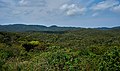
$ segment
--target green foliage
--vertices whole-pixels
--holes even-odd
[[[33,41],[29,42],[29,44],[36,46],[39,45],[39,41]]]
[[[99,66],[99,70],[102,71],[100,70],[105,71],[119,71],[120,69],[120,49],[114,48],[112,48],[112,49],[108,51],[104,54],[100,60]]]
[[[49,32],[23,32],[15,33],[1,32],[0,35],[0,71],[120,71],[120,30],[104,30],[86,29],[81,29],[79,30],[67,31],[63,33],[59,33]]]
[[[48,64],[52,66],[51,67],[55,70],[70,70],[68,71],[75,70],[80,70],[80,68],[78,64],[79,64],[80,60],[77,55],[75,55],[71,53],[61,52],[63,51],[59,51],[55,52],[51,55],[49,56],[48,60]]]
[[[35,47],[39,45],[39,41],[30,41],[32,42],[28,42],[21,45],[27,50],[25,51],[28,51],[35,48]]]

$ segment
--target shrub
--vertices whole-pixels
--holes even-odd
[[[39,41],[30,41],[32,42],[28,42],[21,45],[25,48],[26,51],[28,51],[35,48],[35,47],[39,45]]]

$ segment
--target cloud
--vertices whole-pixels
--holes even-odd
[[[97,12],[91,15],[94,17],[99,15],[99,13]]]
[[[72,0],[0,0],[0,7],[1,5],[0,10],[0,19],[4,19],[8,21],[12,20],[13,22],[17,21],[18,23],[19,21],[22,22],[20,21],[25,22],[40,22],[48,20],[46,21],[56,20],[54,19],[58,18],[58,14],[60,17],[59,12],[59,7],[64,4],[69,2]]]
[[[46,2],[45,4],[45,0],[22,0],[18,1],[18,6],[33,7],[37,7],[38,5],[38,7],[43,6],[45,6]]]
[[[25,0],[24,0],[20,0],[19,3],[21,5],[26,5],[30,2]]]
[[[69,16],[73,15],[77,15],[80,14],[81,15],[85,13],[86,10],[87,9],[76,4],[65,4],[61,6],[60,9],[65,12],[65,14]]]
[[[112,10],[113,12],[120,13],[120,5],[113,7]]]
[[[112,7],[119,4],[119,1],[117,0],[104,0],[106,1],[99,2],[99,3],[92,6],[91,9],[95,11],[100,10],[105,10],[109,8],[113,8]]]
[[[119,3],[118,0],[0,0],[0,22],[4,20],[6,20],[3,22],[28,22],[33,23],[31,22],[35,23],[33,22],[42,23],[40,22],[44,23],[45,22],[52,23],[50,22],[55,23],[56,20],[56,23],[61,22],[61,20],[66,21],[70,20],[71,18],[75,21],[80,20],[80,18],[84,18],[94,16],[94,17],[100,15],[100,17],[103,16],[105,16],[107,11],[111,9],[113,9],[111,10],[118,13],[109,14],[111,15],[115,14],[120,13],[120,6],[117,4]],[[78,16],[74,18],[76,19],[73,18],[73,16],[75,16]],[[99,14],[104,14],[102,15]]]
[[[6,3],[2,1],[0,1],[0,8],[6,7]]]

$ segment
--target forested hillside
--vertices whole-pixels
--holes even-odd
[[[52,32],[48,31],[42,32],[29,32],[31,31],[25,32],[0,32],[0,71],[120,71],[120,30],[118,29],[107,30],[87,29],[76,29],[78,30],[64,31],[56,31]]]
[[[15,24],[11,25],[0,25],[0,31],[4,31],[5,33],[5,31],[10,32],[22,32],[35,31],[60,31],[73,30],[80,29],[80,26],[79,28],[73,27],[59,27],[55,25],[53,25],[49,27],[41,25],[32,25],[18,24]]]
[[[48,32],[46,31],[50,32],[49,31],[51,32],[58,31],[64,31],[77,30],[83,28],[81,27],[62,27],[54,25],[48,27],[43,25],[32,25],[18,24],[13,24],[9,25],[0,25],[0,31],[3,32],[23,32],[36,31],[43,32],[44,31]],[[117,26],[115,27],[110,28],[106,27],[101,27],[95,28],[93,29],[103,30],[107,30],[116,29],[120,29],[120,26]]]

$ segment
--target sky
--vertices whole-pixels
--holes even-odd
[[[73,27],[109,27],[120,26],[120,0],[0,0],[0,25],[13,24],[20,24],[37,25],[43,25],[48,26],[53,25]]]

